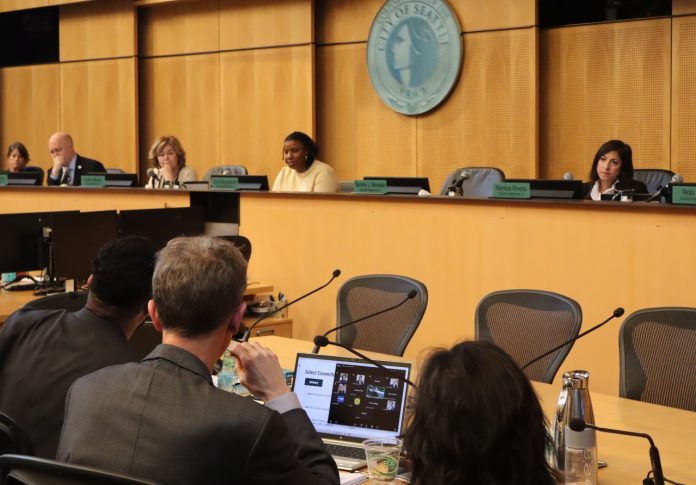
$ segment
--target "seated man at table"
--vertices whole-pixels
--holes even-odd
[[[84,157],[76,153],[72,137],[68,133],[59,132],[52,134],[49,140],[49,151],[52,157],[53,165],[48,170],[47,185],[72,185],[77,186],[81,185],[81,177],[91,172],[100,172],[104,173],[107,171],[101,162]]]
[[[266,404],[261,405],[248,398],[217,389],[211,378],[212,368],[237,331],[246,306],[242,299],[246,284],[246,263],[241,254],[231,243],[211,236],[173,238],[159,254],[153,278],[153,299],[147,304],[155,327],[163,332],[163,343],[141,362],[103,369],[76,381],[66,398],[66,413],[57,459],[92,466],[169,484],[207,484],[230,483],[259,484],[338,484],[336,466],[294,394],[287,389],[276,354],[256,343],[233,344],[230,350],[237,360],[237,367],[242,383]]]
[[[141,237],[131,236],[109,242],[100,250],[93,263],[93,272],[88,281],[90,288],[85,307],[75,313],[62,310],[38,310],[22,308],[10,316],[0,330],[0,411],[12,417],[31,439],[36,455],[45,458],[55,458],[63,420],[65,397],[72,383],[78,378],[104,367],[132,361],[127,341],[146,316],[145,307],[151,295],[151,280],[154,263],[155,249],[149,241]]]

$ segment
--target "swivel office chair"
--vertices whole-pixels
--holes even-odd
[[[464,167],[455,170],[447,177],[441,189],[440,195],[448,195],[450,187],[459,186],[461,194],[456,194],[459,195],[473,197],[491,197],[493,184],[504,181],[506,176],[503,171],[494,167]]]
[[[670,183],[675,173],[669,170],[661,169],[634,169],[634,180],[636,180],[644,183],[648,189],[648,193],[653,194],[662,186]]]
[[[24,454],[29,455],[33,454],[33,447],[29,437],[11,417],[3,413],[0,413],[0,455],[9,453]]]

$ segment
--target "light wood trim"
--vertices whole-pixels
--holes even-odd
[[[696,16],[685,16],[672,19],[672,49],[671,122],[671,164],[668,169],[680,174],[689,182],[696,180],[696,165],[693,160],[696,155],[696,142],[693,135],[696,125],[696,103],[693,96],[693,87],[696,80],[696,62],[693,57],[696,52]]]
[[[141,57],[201,52],[213,52],[219,50],[219,13],[217,0],[202,0],[194,2],[179,2],[165,3],[152,8],[141,9],[138,21],[139,45],[138,52]]]
[[[286,1],[256,0],[237,0],[233,2],[221,2],[220,9],[220,50],[226,50],[268,46],[276,46],[313,43],[313,1],[309,0]]]
[[[0,12],[6,12],[22,10],[34,8],[43,7],[49,5],[48,0],[3,0],[0,3]]]
[[[137,173],[137,125],[133,124],[137,117],[137,99],[134,81],[136,77],[136,60],[131,58],[101,61],[91,61],[61,64],[61,128],[73,136],[78,153],[99,160],[108,168],[120,168],[129,173]]]
[[[672,15],[674,16],[681,15],[696,14],[696,0],[672,0]]]
[[[106,2],[93,2],[65,6],[60,8],[60,57],[61,61],[131,56],[136,54],[135,36],[136,18],[135,9],[130,0],[113,0]]]
[[[48,65],[26,66],[0,69],[0,141],[2,153],[0,160],[0,167],[6,167],[6,150],[9,144],[16,141],[24,143],[30,154],[31,164],[46,168],[52,165],[47,146],[49,136],[60,128],[59,64],[49,64]]]

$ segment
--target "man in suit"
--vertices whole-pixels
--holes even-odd
[[[230,243],[218,238],[202,236],[172,239],[159,254],[153,278],[153,298],[147,305],[155,327],[163,332],[163,343],[141,362],[110,367],[75,381],[66,400],[66,414],[57,459],[97,467],[168,484],[217,484],[222,483],[306,485],[339,483],[336,466],[294,393],[288,390],[276,355],[256,342],[231,345],[230,350],[236,359],[241,382],[266,404],[215,388],[211,376],[213,367],[238,329],[246,306],[242,299],[246,284],[246,263],[240,252]]]
[[[55,458],[63,421],[65,398],[69,388],[76,379],[103,367],[132,361],[127,341],[146,316],[146,305],[151,295],[151,281],[154,264],[155,248],[143,237],[131,236],[109,242],[100,250],[93,263],[93,272],[88,281],[90,288],[85,306],[77,312],[62,310],[37,310],[25,307],[12,314],[0,329],[0,411],[12,417],[31,439],[36,455],[45,458]]]
[[[53,162],[53,166],[48,169],[47,185],[72,185],[77,186],[81,185],[81,179],[82,175],[92,172],[98,172],[105,173],[106,169],[101,162],[81,156],[75,151],[72,137],[68,134],[63,132],[56,132],[49,139],[49,150],[51,154]]]

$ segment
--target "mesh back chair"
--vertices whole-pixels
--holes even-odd
[[[462,195],[467,196],[490,197],[492,194],[492,187],[494,183],[505,181],[505,175],[503,171],[497,168],[491,167],[463,167],[455,170],[448,176],[441,189],[441,195],[448,195],[449,189],[454,184],[463,176],[464,171],[469,176],[462,184]]]
[[[28,302],[23,306],[34,309],[55,310],[61,310],[63,309],[72,312],[82,309],[86,304],[88,292],[66,292],[47,296]]]
[[[243,166],[239,165],[218,165],[207,170],[204,175],[203,181],[210,182],[212,175],[248,175],[247,169]]]
[[[619,337],[620,359],[620,396],[633,399],[689,410],[696,411],[696,308],[685,308],[667,307],[638,310],[627,317],[621,327]]]
[[[475,317],[475,332],[477,340],[490,341],[505,350],[517,364],[521,366],[554,347],[578,335],[582,321],[582,311],[580,305],[572,299],[560,294],[537,290],[506,290],[489,293],[478,304]],[[530,379],[551,384],[557,371],[572,348],[571,343],[525,369],[525,373]]]
[[[0,455],[8,453],[11,454],[24,454],[29,455],[33,454],[33,447],[30,439],[27,435],[10,416],[0,413]]]
[[[350,193],[354,192],[355,188],[355,182],[351,180],[346,180],[344,181],[339,181],[339,192],[346,193]]]
[[[671,182],[672,178],[675,174],[675,173],[669,170],[659,169],[634,169],[634,179],[645,184],[649,193],[654,194],[662,186]]]
[[[121,474],[86,466],[64,463],[52,460],[13,454],[0,455],[0,485],[78,485],[82,484],[89,485],[158,485],[152,481],[139,479]]]
[[[398,356],[402,356],[409,342],[419,325],[426,310],[428,297],[427,288],[418,281],[404,276],[392,275],[366,275],[352,278],[346,281],[339,290],[337,297],[337,326],[360,318],[395,305],[403,300],[411,290],[416,290],[417,295],[396,309],[358,323],[338,331],[337,339],[339,343],[360,349]]]
[[[244,236],[238,235],[234,236],[217,236],[230,242],[238,249],[239,249],[246,261],[248,262],[250,259],[252,251],[252,246],[250,240]]]

